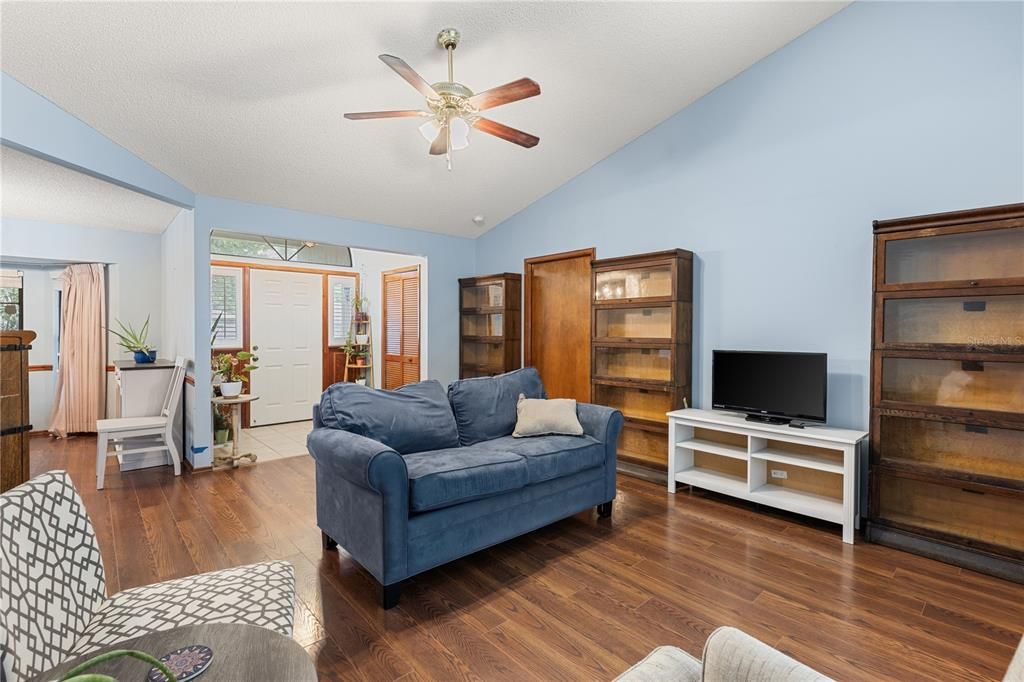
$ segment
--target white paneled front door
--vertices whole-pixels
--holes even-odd
[[[251,404],[251,426],[311,419],[311,404],[319,399],[322,386],[322,295],[322,279],[321,275],[253,268],[250,272],[250,341],[258,369],[251,373],[251,392],[260,398]]]

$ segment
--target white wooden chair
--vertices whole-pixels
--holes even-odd
[[[180,399],[185,373],[186,359],[178,355],[163,402],[160,415],[97,420],[97,450],[96,469],[97,489],[103,489],[108,446],[113,443],[117,454],[123,455],[147,452],[166,451],[176,477],[181,473],[181,457],[174,440],[175,418],[180,405]]]

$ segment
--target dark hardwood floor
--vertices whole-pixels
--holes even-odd
[[[398,608],[382,612],[373,579],[342,552],[322,552],[314,511],[314,465],[307,457],[267,462],[230,471],[174,476],[166,469],[120,474],[109,459],[105,491],[94,490],[94,438],[64,440],[32,439],[32,473],[63,467],[71,472],[98,532],[110,591],[260,560],[282,558],[294,563],[297,579],[295,636],[315,660],[322,679],[413,680],[481,679],[610,680],[660,644],[674,644],[699,657],[705,637],[718,625],[734,625],[839,680],[1000,680],[1024,628],[1024,587],[874,544],[843,545],[837,527],[813,524],[718,497],[684,492],[671,496],[660,486],[621,475],[613,518],[599,521],[593,512],[576,516],[410,580]]]

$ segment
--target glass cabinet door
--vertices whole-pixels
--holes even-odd
[[[639,419],[662,422],[666,419],[666,413],[672,409],[671,400],[671,392],[639,388],[604,385],[594,385],[593,403],[619,409],[626,418]]]
[[[462,355],[462,362],[464,367],[486,370],[501,371],[504,361],[504,346],[502,342],[488,342],[467,340],[463,342]]]
[[[880,464],[907,465],[948,470],[974,475],[1024,482],[1024,430],[988,427],[909,417],[882,415],[879,422],[879,432],[876,444],[876,455]]]
[[[462,288],[462,309],[471,309],[487,307],[502,307],[504,304],[504,286],[501,282],[483,285]]]
[[[1013,496],[967,490],[962,488],[895,476],[882,476],[877,487],[879,518],[917,528],[924,528],[950,535],[1017,550],[1024,550],[1024,524],[1020,523],[1021,498]]]
[[[596,347],[594,351],[595,355],[595,376],[600,377],[630,379],[641,381],[670,381],[672,377],[671,367],[672,355],[671,350],[664,349],[614,347]]]
[[[600,272],[596,272],[594,298],[597,303],[631,299],[660,298],[668,298],[672,296],[672,264]]]
[[[997,347],[1024,346],[1024,295],[984,295],[968,297],[890,298],[884,300],[883,344],[940,344]]]
[[[1024,414],[1024,363],[989,361],[973,361],[886,357],[882,359],[881,400],[968,409],[973,409]]]
[[[462,332],[464,336],[477,337],[485,337],[502,336],[503,332],[503,313],[488,313],[486,314],[462,314]]]
[[[1007,228],[991,230],[885,240],[885,256],[884,284],[902,284],[936,282],[979,282],[992,279],[1024,278],[1024,228]]]
[[[672,339],[672,307],[658,307],[628,308],[603,308],[595,310],[595,337],[600,338],[663,339],[668,340]]]

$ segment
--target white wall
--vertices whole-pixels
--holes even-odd
[[[195,273],[194,254],[194,218],[192,209],[182,209],[161,234],[161,274],[163,347],[160,354],[171,360],[180,355],[186,357],[190,362],[188,374],[194,376],[195,347],[194,318]],[[194,383],[186,383],[184,388],[185,412],[185,457],[195,466],[207,466],[208,453],[200,453],[202,462],[198,463],[192,449],[195,441],[193,431],[197,409],[208,409],[205,398],[199,406]]]
[[[56,299],[55,293],[59,288],[59,284],[53,280],[63,268],[45,266],[31,267],[22,265],[4,268],[23,272],[23,294],[24,328],[36,332],[37,336],[29,353],[29,365],[56,365],[55,331]],[[29,375],[30,421],[34,430],[44,430],[48,427],[53,395],[55,371],[33,371]]]
[[[53,290],[60,284],[48,278],[63,269],[64,265],[45,265],[46,261],[61,263],[100,263],[106,265],[108,324],[118,319],[139,328],[150,315],[149,343],[163,356],[162,339],[162,279],[155,275],[161,270],[161,235],[155,234],[4,218],[0,223],[0,264],[10,260],[36,259],[43,262],[34,268],[24,264],[4,265],[7,269],[21,269],[26,275],[25,327],[46,338],[37,338],[30,353],[30,364],[57,364],[53,345],[54,315]],[[54,372],[33,372],[30,381],[30,414],[34,430],[45,430],[49,425],[55,376]],[[108,339],[108,363],[131,358],[112,339]],[[113,375],[108,372],[107,391],[107,408],[112,408],[116,394]]]
[[[382,377],[383,353],[381,343],[383,336],[383,316],[382,275],[384,271],[419,265],[421,270],[420,291],[420,305],[421,323],[420,343],[421,379],[425,379],[430,376],[428,370],[428,307],[428,282],[427,259],[422,257],[379,251],[352,249],[353,267],[360,275],[361,295],[368,299],[372,330],[373,374],[375,387],[382,387]]]

